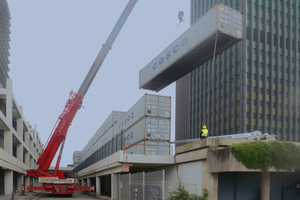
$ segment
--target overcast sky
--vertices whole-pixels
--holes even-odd
[[[9,76],[13,81],[13,92],[19,105],[23,105],[23,114],[26,120],[32,125],[36,125],[43,143],[45,143],[57,119],[62,112],[71,90],[77,91],[101,48],[129,0],[53,0],[49,1],[31,0],[22,1],[8,0],[11,17],[11,31]],[[138,89],[139,71],[158,54],[187,29],[189,28],[190,6],[189,0],[140,0],[132,12],[100,69],[84,99],[83,104],[84,108],[79,110],[69,130],[62,158],[61,167],[73,163],[73,152],[83,148],[112,111],[127,111],[146,93],[155,94],[156,92]],[[173,141],[175,137],[175,83],[156,94],[172,96],[172,123],[171,128]],[[179,21],[177,16],[180,9],[184,11],[186,21],[177,26]]]

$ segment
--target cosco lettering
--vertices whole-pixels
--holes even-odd
[[[173,50],[174,53],[177,53],[178,49],[179,51],[178,45],[176,45]]]
[[[186,39],[188,38],[184,38],[181,43],[181,46],[180,44],[175,45],[173,49],[172,48],[172,53],[175,54],[179,51],[180,47],[180,46],[182,47],[186,46],[188,40]],[[164,57],[161,57],[158,62],[159,63],[155,62],[152,67],[154,71],[157,68],[158,64],[161,65],[164,63]],[[171,51],[168,51],[165,58],[168,59],[171,57]],[[146,70],[147,70],[149,66],[145,69]]]

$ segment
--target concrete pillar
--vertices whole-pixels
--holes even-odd
[[[122,196],[121,189],[121,184],[120,186],[121,182],[121,176],[122,175],[118,174],[118,185],[119,195],[119,199],[121,199],[121,194]]]
[[[30,166],[30,155],[28,151],[26,152],[25,153],[25,164],[28,166]]]
[[[111,174],[111,199],[116,199],[120,198],[118,196],[119,183],[118,178],[119,177],[118,174]]]
[[[35,143],[37,143],[36,140],[38,132],[37,131],[37,125],[35,123],[34,128],[35,135],[34,133],[35,137],[34,139]]]
[[[270,198],[270,172],[262,172],[261,187],[261,200],[269,200]]]
[[[9,170],[5,170],[4,173],[4,183],[5,181],[4,190],[4,194],[7,195],[11,195],[13,190],[13,171]]]
[[[12,110],[13,104],[12,99],[13,95],[12,94],[12,81],[11,79],[7,79],[7,86],[6,90],[7,88],[6,103],[6,117],[8,120],[8,125],[12,126],[12,117],[13,119]]]
[[[8,131],[4,131],[4,150],[8,152],[8,153],[12,155],[13,154],[12,139],[12,131],[10,130],[6,130]]]
[[[23,140],[23,119],[22,118],[18,118],[17,121],[17,132],[21,139]]]
[[[202,163],[202,180],[201,184],[202,192],[201,190],[199,193],[201,192],[201,196],[203,194],[203,190],[205,187],[208,191],[208,199],[211,200],[218,200],[218,173],[209,173],[207,169],[208,165],[206,160],[203,160]]]
[[[34,149],[33,146],[33,138],[32,140],[31,136],[29,136],[29,147],[30,151],[34,153],[33,150]]]
[[[91,187],[91,182],[90,178],[87,178],[87,186]]]
[[[23,161],[23,146],[20,142],[18,145],[17,143],[17,159],[21,161],[22,163]]]
[[[25,186],[30,186],[30,177],[25,177]]]
[[[17,179],[17,188],[18,192],[21,192],[23,190],[21,188],[24,181],[24,175],[19,173]]]
[[[96,176],[96,189],[95,187],[96,191],[96,195],[100,196],[99,195],[101,194],[101,186],[100,188],[101,185],[100,176]]]
[[[25,144],[28,146],[26,147],[30,147],[29,144],[29,131],[27,131],[23,134],[25,134]]]
[[[38,167],[37,163],[36,165],[36,160],[34,158],[34,168],[37,169]]]
[[[34,160],[32,156],[30,156],[30,168],[34,169]]]

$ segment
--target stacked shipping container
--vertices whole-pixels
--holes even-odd
[[[125,153],[134,154],[157,155],[170,155],[170,147],[169,143],[171,130],[170,128],[171,106],[171,97],[145,94],[127,113],[119,112],[114,111],[101,126],[82,151],[82,155],[80,158],[80,165],[75,168],[74,171],[78,171],[120,150],[123,150],[125,145]]]
[[[169,155],[169,151],[170,147],[168,142],[170,139],[170,128],[171,106],[171,97],[156,95],[145,94],[115,125],[114,132],[115,135],[119,134],[123,135],[122,139],[125,146],[125,153],[139,154],[152,155]],[[158,153],[159,147],[164,153],[165,154]],[[140,150],[135,151],[136,147]],[[162,141],[164,141],[162,145]]]
[[[74,167],[78,166],[80,162],[80,158],[82,154],[82,152],[80,151],[74,151],[73,156],[73,165]]]
[[[87,158],[91,155],[98,149],[106,143],[113,138],[114,128],[115,123],[125,114],[125,112],[117,111],[113,111],[93,136],[84,148],[83,148],[81,157],[80,158],[80,162],[84,161]]]

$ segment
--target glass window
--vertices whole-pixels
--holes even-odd
[[[74,176],[73,172],[64,172],[64,177],[67,178],[74,178]]]

